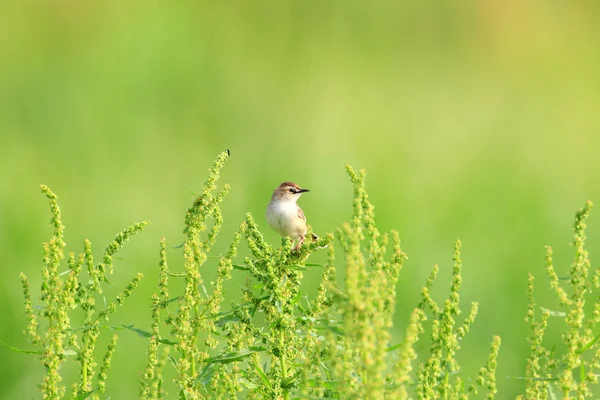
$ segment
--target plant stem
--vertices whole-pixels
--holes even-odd
[[[444,399],[447,400],[448,400],[449,393],[448,389],[449,385],[449,375],[448,370],[446,370],[444,380],[444,386],[443,384],[444,392]]]
[[[280,359],[282,371],[282,382],[284,385],[283,390],[284,400],[289,400],[289,391],[287,387],[287,369],[285,353],[284,349],[285,339],[285,331],[281,328],[280,335]]]
[[[192,341],[191,367],[191,376],[194,380],[196,377],[196,360],[194,354],[194,350],[196,347],[197,340],[199,332],[197,327],[195,323],[194,325],[194,329]],[[194,316],[197,317],[199,312],[198,305],[194,305]]]
[[[87,358],[84,354],[82,357],[82,366],[81,364],[82,372],[81,394],[82,393],[84,393],[87,389]],[[86,333],[84,335],[83,347],[82,352],[86,351],[89,338]]]

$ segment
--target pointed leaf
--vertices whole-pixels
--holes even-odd
[[[204,361],[207,363],[220,363],[224,364],[234,362],[241,361],[248,357],[255,352],[251,351],[242,351],[238,352],[231,352],[209,358]]]
[[[135,332],[141,337],[150,338],[153,336],[151,332],[147,331],[137,328],[134,327],[134,325],[121,325],[125,328]],[[178,343],[167,339],[160,338],[156,338],[157,342],[168,345],[174,345]]]
[[[24,354],[41,354],[44,353],[40,350],[27,350],[19,349],[15,347],[9,345],[0,340],[0,344],[4,345],[4,346],[13,351],[16,352]]]
[[[74,399],[71,400],[84,400],[91,396],[94,392],[98,391],[98,389],[97,387],[92,390],[84,393],[82,393],[72,398]]]
[[[263,383],[263,384],[271,390],[273,389],[271,384],[268,378],[261,367],[256,363],[252,363],[252,365]]]

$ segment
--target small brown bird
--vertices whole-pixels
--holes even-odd
[[[278,188],[274,190],[271,200],[266,210],[266,217],[270,227],[284,237],[291,237],[294,242],[297,242],[293,250],[297,251],[303,243],[308,229],[305,216],[303,210],[296,203],[302,193],[309,192],[309,189],[303,189],[293,182],[284,182]],[[318,238],[313,233],[313,239]]]

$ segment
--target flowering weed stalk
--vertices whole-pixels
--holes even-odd
[[[534,295],[534,276],[529,274],[528,299],[529,305],[526,320],[531,325],[531,336],[529,337],[530,353],[527,363],[526,376],[527,384],[524,399],[534,398],[545,399],[555,397],[557,392],[562,393],[562,399],[581,399],[593,397],[590,386],[597,384],[600,371],[600,334],[596,331],[600,321],[600,298],[596,295],[600,287],[600,269],[596,269],[592,272],[589,254],[585,246],[586,237],[585,232],[587,218],[592,208],[592,203],[588,201],[585,206],[577,212],[574,225],[574,240],[572,244],[575,249],[574,259],[570,267],[565,287],[561,283],[553,263],[552,248],[547,246],[546,262],[550,285],[558,300],[557,310],[541,308],[541,316],[537,311]],[[554,350],[556,346],[549,350],[544,344],[544,335],[551,318],[564,320],[566,329],[562,336],[564,351],[558,352]]]
[[[87,239],[84,243],[83,252],[77,256],[72,252],[68,254],[65,271],[60,271],[64,263],[64,229],[57,197],[48,187],[42,185],[41,189],[49,200],[52,216],[53,234],[48,242],[44,243],[41,292],[39,300],[44,306],[39,306],[40,312],[35,311],[28,278],[21,272],[21,280],[25,301],[25,311],[28,321],[26,331],[30,342],[37,350],[27,352],[37,354],[44,367],[45,374],[40,386],[44,399],[59,399],[64,397],[66,388],[62,384],[61,368],[71,355],[80,367],[80,381],[72,386],[71,394],[73,398],[86,398],[99,399],[99,394],[105,392],[107,375],[117,343],[117,336],[113,336],[97,372],[97,363],[93,355],[100,332],[100,320],[107,320],[125,300],[137,286],[143,275],[137,274],[121,293],[105,309],[96,310],[96,296],[102,293],[102,285],[109,282],[108,278],[113,272],[113,256],[131,236],[141,231],[148,226],[148,222],[136,223],[117,235],[104,251],[103,262],[95,264],[93,259],[91,244]],[[75,327],[71,326],[71,316],[75,309],[83,310],[84,317],[83,326]],[[84,267],[88,277],[84,277]]]
[[[347,170],[354,185],[354,210],[352,222],[337,232],[339,242],[345,254],[346,281],[334,289],[336,312],[340,314],[336,328],[329,333],[329,363],[331,371],[329,385],[338,388],[328,392],[336,398],[375,399],[406,399],[416,397],[422,399],[444,399],[467,398],[469,394],[476,395],[479,387],[486,385],[488,390],[487,398],[492,399],[496,393],[495,378],[496,360],[500,343],[499,336],[493,339],[489,358],[477,377],[476,383],[466,389],[460,377],[451,378],[459,369],[454,357],[459,348],[458,341],[464,338],[473,322],[478,309],[477,303],[473,303],[469,314],[457,327],[456,316],[460,314],[459,297],[461,279],[460,241],[455,245],[453,277],[450,296],[440,307],[429,294],[437,273],[437,265],[423,288],[421,302],[410,315],[403,340],[397,345],[391,346],[393,319],[395,309],[397,280],[406,257],[400,246],[400,242],[396,231],[391,232],[392,249],[388,257],[389,235],[380,233],[375,224],[374,207],[370,202],[364,186],[365,173],[357,172],[348,166]],[[417,375],[413,374],[418,356],[414,346],[424,332],[423,321],[432,319],[430,357],[417,365]],[[327,380],[323,379],[321,384],[327,384]]]
[[[458,375],[459,367],[455,356],[460,347],[459,342],[464,339],[474,321],[478,311],[478,302],[473,302],[468,316],[458,325],[457,318],[461,313],[459,292],[462,282],[461,274],[462,264],[460,257],[461,242],[457,241],[454,248],[454,260],[453,275],[449,297],[445,300],[442,307],[432,298],[430,293],[439,268],[435,265],[422,290],[422,297],[418,308],[431,319],[430,350],[430,356],[426,361],[419,364],[417,380],[417,398],[422,399],[466,399],[470,395],[477,395],[481,387],[487,387],[487,399],[493,399],[497,391],[495,378],[496,360],[500,344],[500,337],[493,337],[490,352],[486,365],[482,367],[475,382],[466,387],[462,378]]]
[[[217,276],[210,291],[203,283],[199,269],[210,259],[208,255],[223,223],[219,205],[229,190],[227,184],[217,195],[213,195],[220,171],[229,154],[225,151],[216,160],[202,191],[186,214],[184,251],[185,263],[183,273],[175,273],[168,267],[165,240],[161,242],[159,295],[154,295],[149,350],[149,364],[142,378],[140,393],[142,398],[153,399],[166,397],[165,391],[151,389],[160,378],[156,370],[160,362],[158,356],[158,344],[174,344],[175,355],[168,356],[176,371],[180,397],[188,399],[217,398],[242,396],[246,398],[289,398],[294,389],[300,386],[301,377],[309,378],[299,365],[308,366],[311,361],[306,356],[316,347],[317,335],[315,322],[325,307],[326,298],[324,285],[315,302],[308,302],[300,291],[302,272],[308,268],[306,261],[313,251],[327,246],[331,242],[332,234],[304,246],[297,252],[291,252],[291,240],[285,240],[278,250],[265,242],[252,215],[248,214],[225,252],[218,257]],[[222,310],[224,281],[230,279],[233,270],[247,276],[247,285],[243,288],[240,301],[232,303],[230,310]],[[169,296],[168,281],[170,277],[183,277],[186,283],[184,293],[174,297]],[[243,236],[246,240],[251,253],[240,265],[232,263]],[[165,323],[170,326],[174,341],[162,338],[158,328],[161,313],[166,314]],[[210,231],[204,236],[209,220],[212,224]]]

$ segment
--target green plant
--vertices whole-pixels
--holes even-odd
[[[588,201],[584,208],[577,212],[574,227],[574,239],[575,257],[569,269],[566,288],[562,286],[555,269],[552,257],[552,248],[548,246],[546,255],[548,275],[550,279],[550,287],[555,293],[558,300],[558,311],[541,307],[541,316],[538,315],[534,294],[534,276],[529,274],[528,297],[529,304],[526,321],[531,325],[530,354],[527,363],[526,375],[527,383],[524,399],[550,399],[558,397],[557,392],[562,394],[563,399],[594,397],[589,385],[598,384],[598,372],[600,368],[600,336],[597,332],[597,327],[600,320],[600,297],[596,294],[600,287],[600,269],[596,269],[592,275],[589,254],[585,247],[585,222],[592,208],[592,203]],[[551,318],[564,321],[565,329],[562,335],[563,346],[552,345],[549,349],[543,344],[545,331]]]
[[[270,398],[403,399],[467,399],[486,387],[488,400],[496,395],[495,368],[501,339],[494,336],[487,361],[471,384],[466,384],[456,359],[460,341],[466,337],[478,311],[478,303],[472,303],[469,314],[459,322],[461,277],[460,241],[455,244],[453,273],[449,296],[439,305],[430,294],[439,269],[435,265],[422,290],[421,298],[403,327],[404,337],[396,344],[392,344],[398,278],[406,259],[397,232],[381,233],[376,226],[374,209],[365,189],[365,172],[346,167],[354,188],[353,214],[350,223],[292,252],[292,241],[287,237],[277,249],[265,242],[251,214],[247,215],[223,253],[212,255],[223,221],[220,205],[229,191],[228,185],[217,191],[218,178],[230,153],[219,154],[201,191],[185,214],[184,262],[179,271],[168,262],[166,238],[160,241],[158,286],[151,303],[151,326],[148,331],[131,325],[123,326],[148,339],[147,367],[140,375],[140,399]],[[96,310],[96,299],[112,270],[112,257],[130,236],[142,230],[148,223],[135,224],[120,234],[105,250],[102,263],[94,263],[90,242],[86,240],[82,255],[69,254],[66,273],[59,272],[63,254],[63,230],[56,196],[43,186],[52,208],[54,233],[45,248],[41,301],[46,302],[41,315],[46,321],[42,326],[34,309],[27,278],[22,274],[29,337],[47,371],[41,387],[44,398],[57,399],[65,396],[60,370],[67,357],[73,355],[80,366],[80,380],[72,389],[73,399],[96,398],[106,390],[107,371],[118,339],[114,335],[98,370],[93,354],[97,338],[109,318],[137,286],[142,274],[138,274],[114,300],[101,310]],[[322,277],[316,294],[311,299],[300,290],[304,272],[312,268],[322,268]],[[247,282],[238,295],[225,293],[225,283],[234,273],[243,275]],[[578,260],[571,273],[584,280],[588,254],[578,249]],[[68,314],[79,307],[84,313],[84,324],[72,328]],[[176,393],[169,394],[171,384],[164,379],[164,369],[170,366],[175,370]],[[206,286],[200,270],[209,267],[217,269],[216,279]],[[325,264],[309,263],[312,253],[327,251]],[[532,339],[532,355],[546,355],[539,339]],[[536,387],[539,367],[530,367],[528,384]],[[183,291],[173,295],[170,280],[183,279]],[[571,355],[593,346],[594,342],[580,340]],[[250,253],[241,258],[236,255],[243,239]],[[542,332],[548,313],[534,329]],[[530,292],[530,314],[536,309]],[[425,346],[422,352],[415,349],[418,340]],[[81,276],[85,267],[89,279],[84,283]],[[571,321],[576,321],[581,314],[573,310]],[[578,286],[577,296],[581,296],[587,286]],[[582,228],[576,242],[583,246]],[[600,282],[600,275],[596,274],[593,282]],[[593,325],[586,325],[588,336]]]
[[[176,371],[180,397],[194,399],[209,396],[233,396],[244,391],[249,398],[289,398],[301,375],[297,364],[313,347],[317,334],[314,326],[325,301],[322,293],[314,303],[301,304],[303,299],[299,288],[303,271],[311,265],[305,262],[314,250],[328,246],[331,241],[331,234],[307,245],[297,252],[291,252],[291,241],[287,239],[277,251],[264,241],[251,215],[247,215],[224,255],[220,255],[217,270],[217,277],[210,290],[203,284],[200,269],[209,259],[208,255],[218,235],[222,222],[220,203],[229,190],[227,185],[217,194],[213,196],[220,171],[229,153],[222,153],[209,172],[209,177],[200,194],[186,213],[184,250],[185,262],[183,273],[174,273],[167,265],[164,239],[161,243],[161,278],[159,283],[160,295],[154,295],[152,336],[150,340],[150,361],[141,383],[141,398],[159,398],[164,394],[151,388],[159,374],[154,368],[159,365],[157,351],[160,335],[158,329],[161,312],[166,314],[165,321],[171,329],[176,355],[168,356]],[[224,280],[230,279],[233,269],[248,276],[247,284],[242,293],[242,299],[225,312],[221,310]],[[169,297],[168,277],[179,277],[185,279],[185,292],[179,296]],[[242,265],[232,263],[242,236],[246,238],[252,257],[246,257]],[[204,239],[201,234],[208,229],[209,219],[212,227]],[[210,355],[207,349],[217,349],[216,354]]]
[[[449,377],[458,367],[453,357],[458,348],[458,340],[465,336],[477,310],[476,303],[461,326],[455,329],[454,317],[459,314],[458,299],[461,277],[458,243],[455,252],[455,268],[451,295],[441,310],[426,292],[433,282],[435,271],[428,282],[421,305],[412,313],[404,341],[391,347],[397,280],[406,256],[402,251],[397,233],[381,234],[375,224],[374,207],[369,201],[364,185],[364,172],[358,173],[348,166],[347,171],[354,185],[354,209],[352,221],[337,232],[305,245],[297,252],[292,252],[289,237],[277,250],[265,242],[252,216],[248,214],[225,253],[218,256],[217,277],[209,289],[202,282],[200,268],[210,259],[209,253],[216,240],[222,221],[219,205],[230,188],[226,185],[215,196],[216,182],[229,153],[222,153],[210,170],[208,180],[186,215],[184,251],[185,257],[184,272],[173,272],[167,264],[164,239],[161,243],[159,294],[154,296],[148,366],[141,383],[141,398],[162,398],[160,374],[155,369],[161,365],[158,350],[159,344],[175,343],[169,358],[176,371],[180,398],[195,399],[211,397],[278,398],[408,398],[408,391],[416,392],[419,398],[465,397],[487,381],[490,399],[495,395],[495,363],[500,339],[494,339],[489,361],[480,374],[475,385],[465,391],[459,378],[450,386]],[[431,308],[433,325],[431,358],[420,364],[418,376],[410,376],[416,356],[413,346],[422,332],[427,307]],[[234,272],[248,277],[241,299],[232,303],[230,308],[223,310],[223,283]],[[316,297],[311,300],[302,294],[300,287],[304,269],[323,266],[323,276]],[[343,252],[344,282],[337,282],[334,235]],[[169,296],[168,277],[181,277],[186,281],[184,294]],[[322,266],[307,262],[311,254],[327,247],[328,261]],[[233,261],[243,236],[251,252],[240,264]],[[158,328],[161,314],[171,330],[172,340],[161,336]]]
[[[501,339],[497,336],[493,338],[489,355],[486,365],[481,368],[476,380],[466,388],[463,379],[456,374],[460,369],[455,356],[460,347],[458,342],[463,340],[470,328],[478,311],[478,303],[472,303],[469,315],[465,318],[460,326],[456,327],[457,323],[456,318],[461,312],[459,305],[460,298],[459,293],[462,281],[461,275],[462,263],[460,259],[460,250],[461,244],[459,240],[454,247],[454,259],[453,277],[450,290],[450,294],[441,307],[431,298],[430,291],[438,271],[438,266],[434,267],[422,291],[422,300],[418,308],[424,312],[428,309],[432,315],[430,357],[426,362],[418,364],[418,386],[417,391],[418,397],[422,399],[451,398],[467,398],[469,394],[477,395],[480,387],[487,386],[487,399],[493,399],[496,393],[496,382],[495,378],[496,362]]]
[[[48,187],[42,185],[42,191],[49,200],[52,214],[53,235],[44,246],[41,292],[39,299],[45,306],[33,308],[29,282],[25,274],[20,274],[25,300],[25,312],[29,322],[26,331],[32,344],[36,349],[27,353],[37,355],[44,367],[45,374],[40,386],[44,399],[55,399],[64,398],[66,388],[61,384],[62,378],[60,371],[68,357],[73,357],[80,367],[80,382],[72,387],[72,397],[80,399],[86,398],[99,399],[99,393],[105,392],[105,383],[112,356],[117,343],[117,335],[113,336],[100,365],[100,369],[96,371],[97,363],[93,354],[100,331],[100,321],[109,321],[109,318],[132,292],[142,278],[142,274],[137,274],[119,295],[104,308],[97,310],[96,303],[96,296],[102,294],[102,286],[113,272],[113,256],[131,236],[143,230],[150,223],[144,222],[134,224],[119,234],[105,249],[102,262],[95,265],[92,254],[91,244],[87,239],[84,243],[84,251],[78,257],[72,252],[68,254],[66,270],[62,271],[64,260],[64,229],[57,197]],[[78,308],[84,313],[84,322],[82,326],[74,328],[71,324],[71,313]],[[84,267],[88,275],[87,279],[82,278]]]

